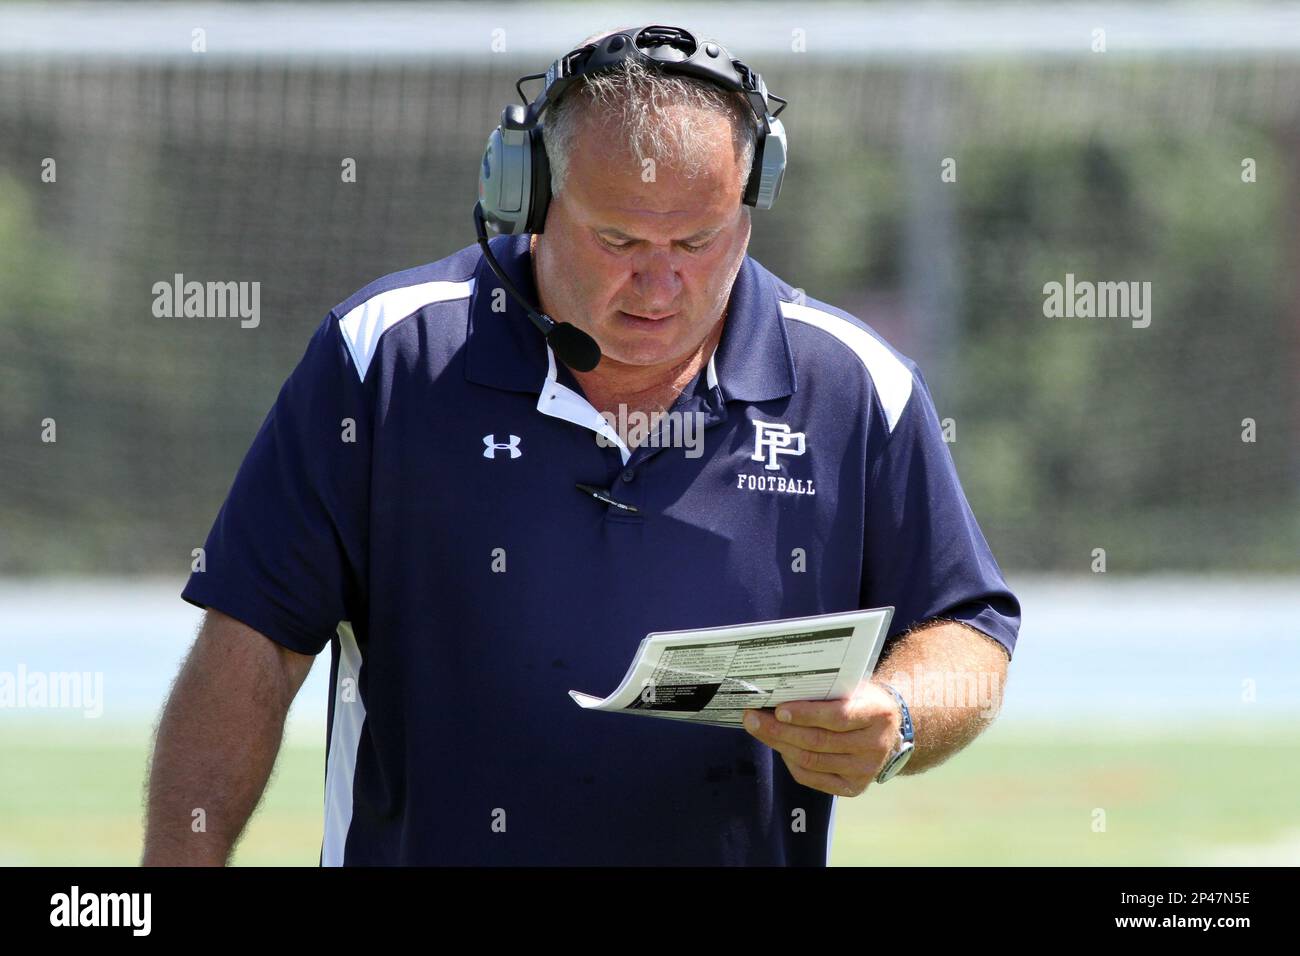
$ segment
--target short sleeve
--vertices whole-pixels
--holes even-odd
[[[890,639],[926,620],[938,618],[966,623],[1001,643],[1010,657],[1017,639],[1021,613],[1019,601],[1009,589],[964,494],[930,394],[921,372],[913,369],[911,392],[893,428],[868,468],[862,595],[863,607],[894,606],[889,635]]]
[[[332,312],[317,330],[251,444],[207,538],[200,566],[193,571],[181,595],[190,604],[218,609],[293,651],[314,656],[329,643],[340,621],[350,620],[365,598],[371,419],[367,397],[336,319]]]

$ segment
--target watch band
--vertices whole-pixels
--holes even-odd
[[[901,720],[897,750],[888,757],[876,777],[876,783],[884,783],[897,774],[907,762],[914,749],[914,729],[906,702],[898,691],[888,683],[881,683],[883,687],[889,691],[899,705]]]

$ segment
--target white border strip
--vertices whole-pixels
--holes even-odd
[[[379,57],[424,62],[436,56],[531,57],[538,72],[592,31],[646,22],[647,10],[640,4],[541,3],[506,7],[466,3],[410,4],[83,3],[0,3],[0,56],[55,55],[169,59],[323,58],[342,63]],[[793,7],[776,4],[666,3],[654,8],[654,21],[678,24],[723,42],[734,55],[751,63],[759,55],[839,56],[908,57],[926,54],[978,56],[1051,53],[1092,57],[1093,29],[1105,29],[1108,56],[1139,53],[1257,54],[1300,51],[1300,4],[1112,3],[949,3],[806,3]],[[205,30],[206,53],[192,51],[194,29]]]
[[[832,847],[835,829],[835,823],[836,811],[838,803],[838,796],[832,795],[829,814],[825,854],[825,864],[828,868],[831,864]]]
[[[366,717],[366,709],[359,692],[359,675],[362,664],[360,651],[350,622],[340,622],[337,630],[341,651],[336,678],[336,695],[327,761],[323,843],[321,866],[342,866],[353,807],[353,788],[360,734]],[[352,679],[353,700],[344,701],[341,690],[344,679]]]

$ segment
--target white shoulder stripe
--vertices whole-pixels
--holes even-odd
[[[787,318],[806,323],[829,333],[853,350],[869,372],[886,415],[888,427],[891,434],[912,393],[913,377],[908,368],[886,347],[866,331],[842,317],[804,305],[780,301],[781,310]]]
[[[359,375],[363,381],[383,334],[390,328],[425,306],[433,303],[467,298],[473,293],[473,278],[463,281],[434,281],[393,289],[375,296],[355,307],[340,319],[340,327],[351,353]]]

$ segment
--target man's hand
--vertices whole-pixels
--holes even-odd
[[[915,748],[900,774],[915,774],[936,766],[967,745],[992,723],[1001,705],[1009,657],[1002,644],[967,624],[937,619],[923,623],[893,643],[874,672],[907,700],[915,737]],[[858,796],[867,789],[898,741],[901,714],[894,698],[879,682],[862,682],[850,699],[837,701],[795,701],[777,705],[775,717],[770,711],[746,710],[746,726],[752,735],[780,753],[793,778],[803,785],[835,795]],[[782,710],[790,713],[789,723],[779,720]],[[749,727],[751,715],[759,723]]]
[[[777,705],[774,713],[764,710],[746,710],[744,719],[745,727],[755,737],[780,753],[793,778],[805,786],[835,795],[858,796],[871,784],[899,740],[901,716],[896,700],[887,690],[873,682],[863,681],[850,699],[830,701],[793,701]]]

